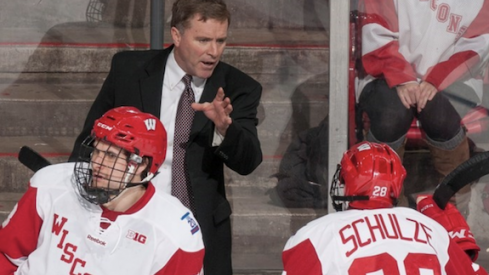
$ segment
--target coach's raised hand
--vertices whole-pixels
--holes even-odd
[[[214,123],[217,131],[221,135],[225,136],[228,128],[232,121],[230,114],[233,110],[231,102],[229,98],[225,96],[223,88],[219,88],[215,98],[212,102],[198,103],[193,103],[192,108],[196,111],[203,111],[206,116]]]

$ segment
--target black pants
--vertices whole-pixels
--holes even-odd
[[[366,86],[362,92],[359,99],[359,110],[366,112],[370,120],[370,130],[375,138],[383,142],[394,142],[404,136],[408,131],[414,117],[417,118],[426,134],[430,139],[441,142],[448,141],[460,132],[461,127],[460,122],[462,117],[471,109],[477,106],[478,98],[473,89],[462,83],[455,83],[442,92],[438,92],[430,102],[429,100],[424,108],[419,114],[415,107],[408,109],[403,105],[397,93],[396,88],[389,88],[384,79],[377,79]]]

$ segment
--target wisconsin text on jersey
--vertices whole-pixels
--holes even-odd
[[[367,215],[348,224],[341,228],[338,233],[343,244],[349,247],[345,255],[348,257],[355,253],[358,249],[383,240],[390,239],[427,244],[431,238],[430,232],[434,232],[431,228],[424,224],[415,220],[403,217],[401,223],[403,225],[401,229],[399,220],[396,214],[392,213],[386,213],[380,214]]]
[[[68,220],[67,218],[61,216],[61,221],[58,219],[60,218],[58,214],[54,214],[54,217],[52,229],[52,233],[57,236],[59,236],[62,229],[62,235],[58,244],[57,247],[63,251],[61,258],[62,261],[68,264],[71,264],[71,275],[76,268],[77,265],[84,267],[87,262],[79,258],[75,258],[75,253],[78,247],[72,243],[68,242],[65,243],[66,238],[69,232],[69,231],[63,228]],[[105,246],[107,244],[99,239],[95,239],[95,243]],[[89,234],[88,239],[93,241]]]
[[[442,23],[446,23],[447,25],[446,31],[449,32],[458,34],[456,39],[460,38],[466,30],[468,26],[460,26],[463,16],[459,14],[452,13],[450,5],[446,3],[436,4],[437,0],[430,0],[430,6],[431,10],[435,11],[438,22]],[[419,0],[422,2],[425,0]]]

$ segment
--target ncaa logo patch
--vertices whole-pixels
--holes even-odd
[[[192,234],[192,235],[199,231],[200,229],[198,223],[190,216],[190,212],[187,212],[186,214],[181,217],[182,222],[183,221],[187,221],[190,227],[190,231]]]

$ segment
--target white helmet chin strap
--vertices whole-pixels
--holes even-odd
[[[143,182],[147,182],[151,180],[151,179],[156,175],[150,172],[148,172],[146,177],[141,181]]]

